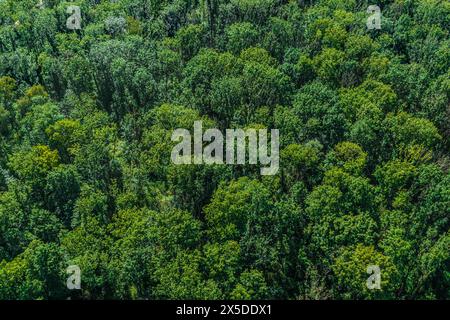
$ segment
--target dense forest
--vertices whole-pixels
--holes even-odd
[[[248,299],[450,299],[450,2],[446,0],[314,0],[0,0],[0,299]],[[197,119],[214,128],[277,128],[280,133],[280,169],[275,176],[263,176],[256,165],[176,165],[171,162],[172,132],[178,128],[191,128]],[[69,265],[81,269],[81,290],[70,290],[66,285]],[[369,265],[379,266],[382,288],[373,290],[366,285]],[[369,4],[381,8],[381,28],[368,28]]]

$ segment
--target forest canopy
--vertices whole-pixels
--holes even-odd
[[[334,299],[446,299],[450,298],[450,1],[443,0],[378,0],[374,2],[349,0],[0,0],[0,299]],[[259,165],[176,165],[170,161],[172,132],[178,128],[191,129],[195,120],[210,128],[277,128],[280,133],[280,169],[275,176],[261,176]],[[81,271],[81,290],[67,289],[67,267],[76,265]],[[368,267],[377,265],[381,272],[381,289],[371,290],[366,284]],[[381,28],[367,28],[369,5],[378,5],[381,11]]]

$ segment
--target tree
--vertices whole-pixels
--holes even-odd
[[[395,267],[392,263],[389,258],[378,252],[372,247],[366,247],[359,245],[354,248],[348,248],[337,258],[333,268],[335,274],[339,285],[342,289],[343,293],[337,295],[345,299],[354,299],[358,298],[367,299],[373,298],[380,299],[388,299],[394,296],[397,284],[396,281],[397,271]],[[367,268],[372,265],[379,266],[381,273],[381,290],[370,290],[367,286],[367,280],[371,274],[366,273]]]
[[[32,299],[47,299],[51,298],[60,299],[64,299],[66,294],[66,290],[64,286],[64,257],[59,247],[55,244],[45,244],[37,240],[32,242],[24,252],[16,257],[10,263],[3,260],[0,264],[0,299],[7,299],[23,300]]]
[[[449,246],[450,80],[449,1],[378,1],[382,12],[381,30],[367,30],[366,23],[369,15],[361,1],[322,0],[318,1],[240,0],[167,0],[75,1],[81,12],[81,29],[67,29],[67,1],[0,0],[0,299],[324,299],[448,299],[450,292]],[[175,130],[184,129],[192,133],[195,121],[202,121],[203,129],[277,129],[279,133],[279,170],[275,176],[262,176],[254,164],[175,164],[170,155],[179,142],[171,140]],[[81,268],[81,290],[66,290],[68,266]],[[382,290],[367,288],[367,280],[375,281],[380,267]]]
[[[252,24],[247,22],[237,23],[231,25],[225,30],[227,37],[227,41],[226,48],[231,52],[236,55],[240,53],[241,51],[250,47],[254,47],[258,43],[259,33],[256,27]]]

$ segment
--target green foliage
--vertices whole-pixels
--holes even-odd
[[[81,30],[66,29],[68,1],[44,0],[44,9],[35,0],[0,0],[0,299],[350,299],[449,299],[450,290],[450,172],[450,76],[450,2],[437,0],[381,1],[381,30],[366,30],[367,13],[364,2],[337,0],[303,1],[247,0],[158,1],[142,0],[101,1],[77,0],[82,15]],[[203,120],[203,128],[277,128],[280,133],[280,170],[276,176],[262,177],[254,165],[176,165],[171,162],[172,132],[180,127],[191,131],[195,120]],[[66,268],[77,264],[81,270],[81,290],[66,289]],[[381,289],[370,290],[366,285],[369,265],[381,267]]]
[[[388,257],[378,252],[372,247],[367,247],[359,245],[354,248],[344,249],[342,254],[336,260],[333,269],[337,279],[338,285],[344,287],[343,299],[387,299],[392,298],[395,291],[397,270]],[[381,289],[372,291],[366,287],[365,279],[367,278],[366,268],[371,265],[378,265],[383,271],[381,279]]]
[[[48,299],[53,298],[60,299],[64,298],[65,290],[61,284],[64,276],[63,270],[64,260],[61,250],[56,244],[45,244],[39,241],[33,241],[24,252],[15,257],[12,261],[8,262],[4,261],[0,262],[0,297],[2,300],[7,299],[21,300],[36,299]]]

